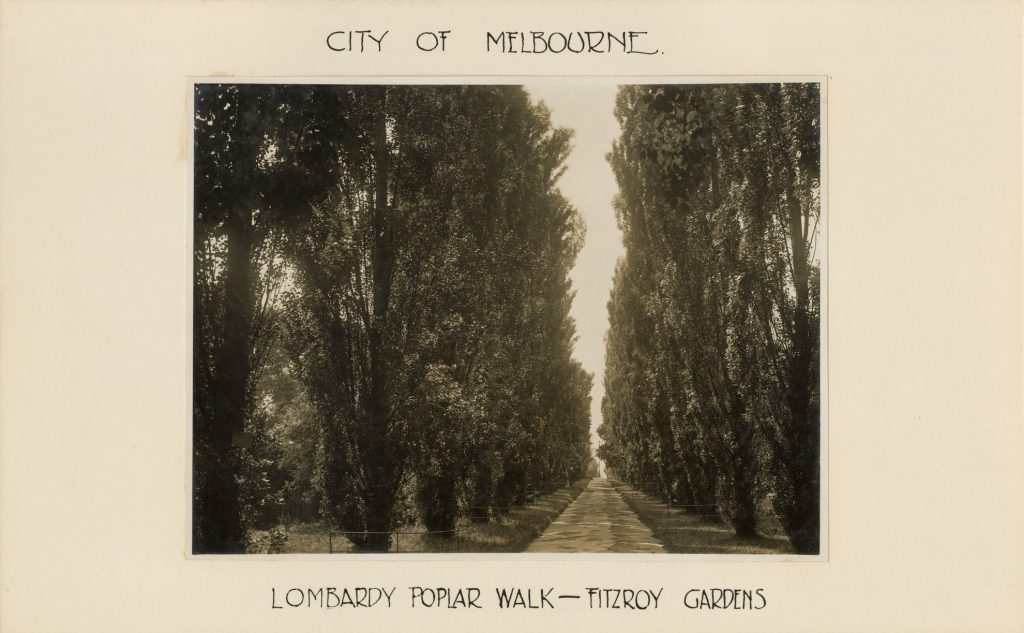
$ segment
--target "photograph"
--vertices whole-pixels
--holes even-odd
[[[193,85],[191,554],[562,553],[817,555],[822,551],[822,264],[822,91],[820,82],[623,84],[543,81],[518,85],[244,83],[198,80]]]

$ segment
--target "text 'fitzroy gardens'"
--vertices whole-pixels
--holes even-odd
[[[607,31],[587,30],[565,31],[542,31],[498,30],[470,37],[463,41],[480,43],[485,52],[511,54],[626,54],[655,55],[663,52],[646,43],[648,31]],[[335,30],[326,36],[326,45],[332,51],[342,53],[381,53],[387,50],[409,49],[424,52],[447,52],[453,42],[460,41],[451,30],[424,31],[412,36],[395,36],[388,30],[370,29]]]

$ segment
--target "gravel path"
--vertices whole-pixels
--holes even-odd
[[[572,552],[663,553],[664,549],[661,543],[626,504],[619,493],[603,478],[594,478],[580,494],[552,524],[528,547],[527,552],[557,553]]]

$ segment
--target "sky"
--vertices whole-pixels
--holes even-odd
[[[527,84],[526,88],[534,101],[543,101],[550,110],[553,125],[575,129],[574,147],[566,161],[566,171],[559,183],[560,190],[581,215],[586,225],[585,242],[570,276],[576,293],[571,312],[578,334],[574,355],[594,377],[591,406],[591,427],[592,445],[595,450],[599,443],[596,430],[602,419],[600,407],[604,392],[603,381],[605,348],[604,335],[608,328],[607,304],[610,294],[615,263],[624,253],[621,234],[616,224],[612,203],[618,187],[606,156],[619,132],[613,113],[616,85]]]

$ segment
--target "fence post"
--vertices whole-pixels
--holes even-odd
[[[333,553],[333,535],[331,530],[328,530],[329,540],[329,553]]]

